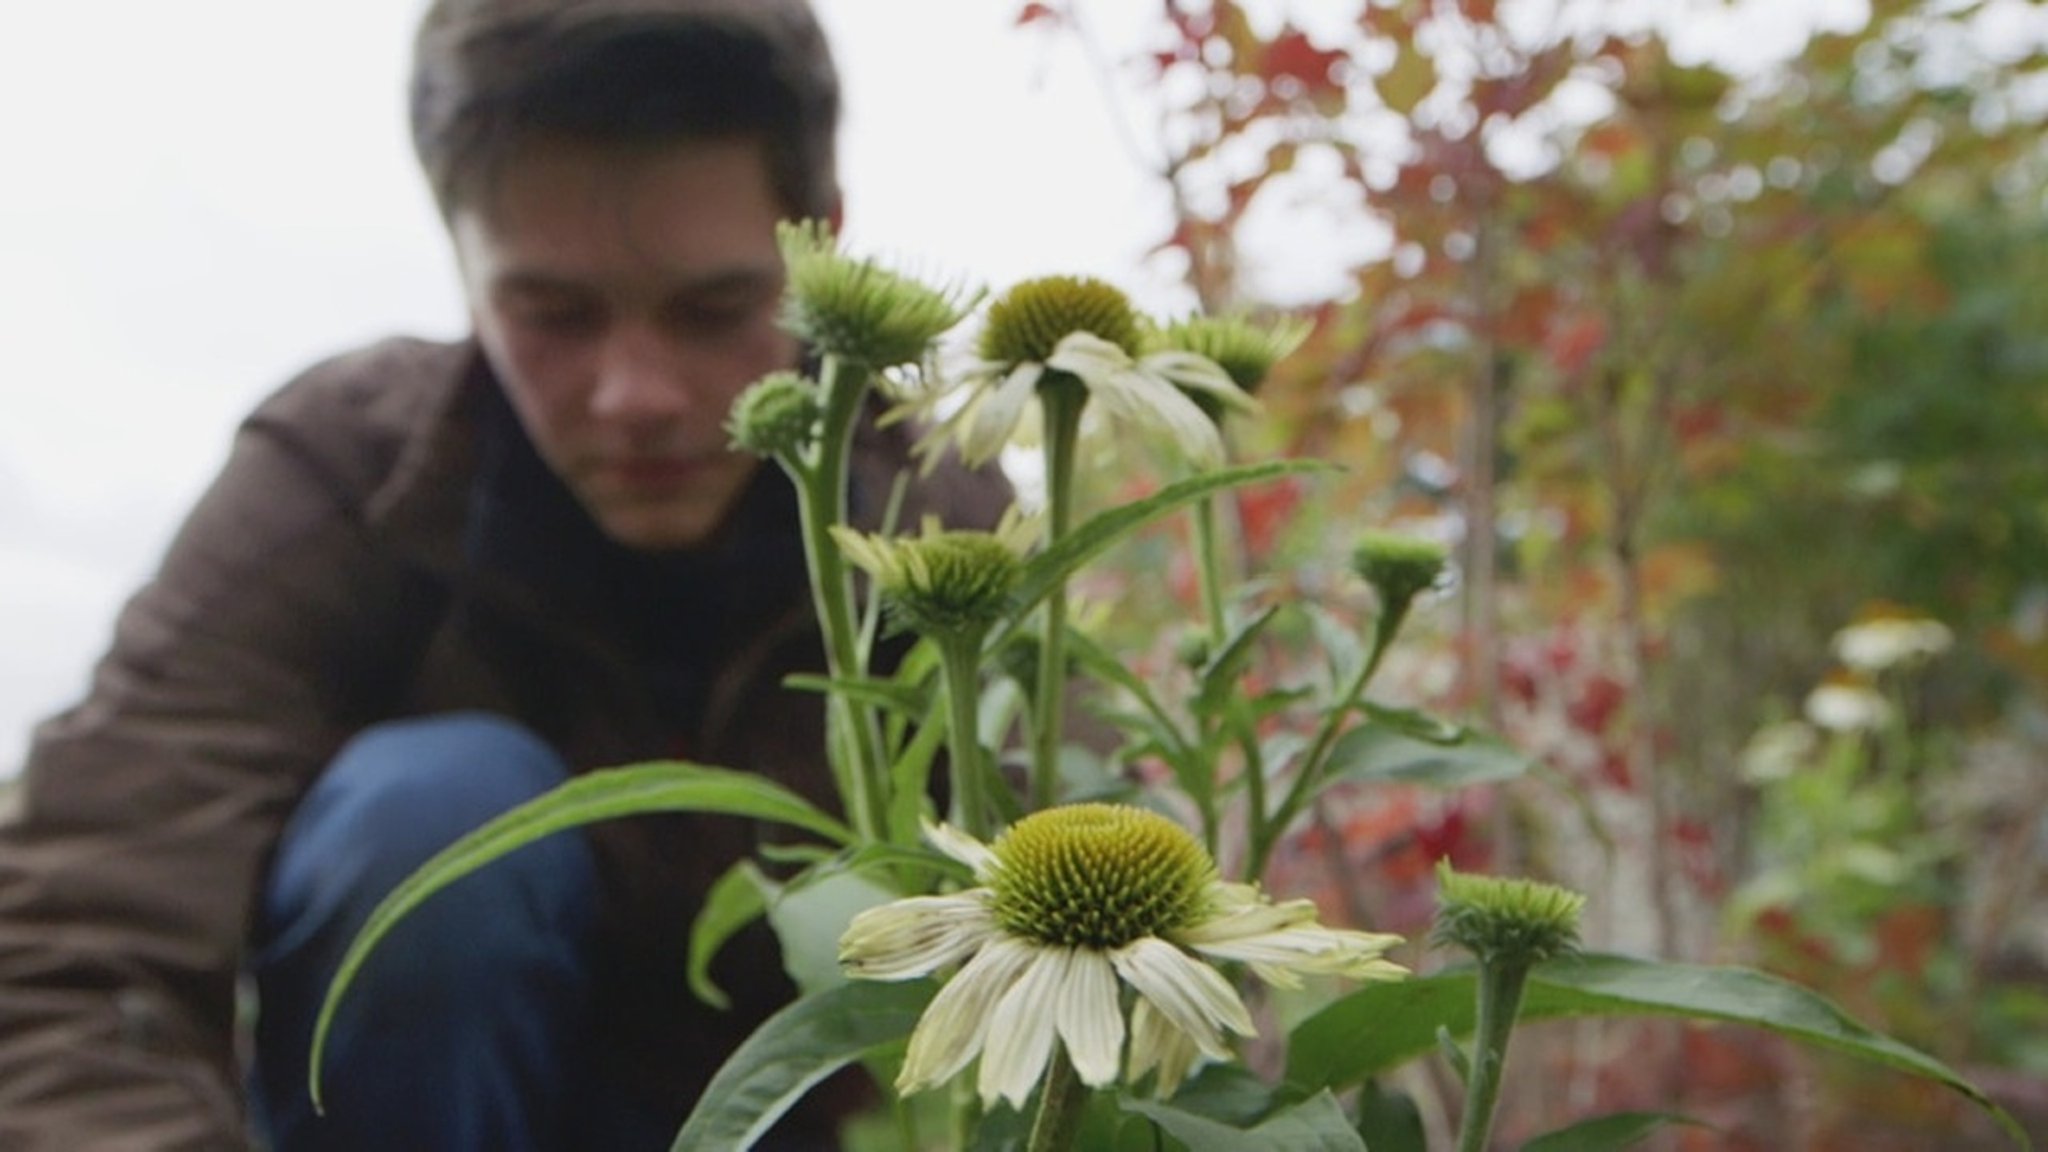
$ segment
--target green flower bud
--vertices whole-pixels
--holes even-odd
[[[1370,530],[1358,538],[1352,551],[1352,567],[1376,589],[1386,610],[1403,613],[1416,595],[1437,585],[1446,571],[1448,560],[1447,550],[1441,545],[1423,538]]]
[[[894,622],[919,634],[939,638],[980,637],[1009,610],[1011,594],[1023,573],[1023,563],[1012,544],[993,532],[929,531],[923,536],[895,538],[863,535],[836,525],[830,530],[850,561],[874,577]]]
[[[1204,916],[1209,885],[1217,878],[1214,864],[1198,840],[1171,819],[1141,808],[1107,804],[1079,804],[1043,810],[1021,819],[990,845],[996,862],[989,880],[994,918],[1005,932],[1053,947],[1110,949],[1193,925]]]
[[[817,383],[795,372],[773,373],[747,388],[736,399],[728,415],[726,429],[734,447],[767,458],[789,458],[798,455],[816,439],[822,407]]]
[[[816,220],[778,226],[777,236],[789,278],[780,322],[785,329],[821,351],[877,370],[923,361],[937,339],[965,316],[977,296],[956,287],[938,290],[874,263],[841,255],[829,227]]]
[[[1047,361],[1061,341],[1075,332],[1086,332],[1117,346],[1134,359],[1141,351],[1140,320],[1128,297],[1115,287],[1091,277],[1052,276],[1019,283],[991,306],[978,346],[984,360],[1007,364]]]
[[[1157,348],[1194,353],[1216,363],[1233,382],[1246,393],[1253,393],[1279,362],[1298,348],[1309,333],[1310,324],[1292,317],[1271,327],[1259,326],[1244,316],[1197,316],[1174,322],[1152,335]]]
[[[1434,935],[1435,942],[1463,947],[1485,964],[1530,965],[1577,950],[1579,917],[1587,897],[1563,887],[1528,880],[1457,874],[1445,860],[1439,863],[1440,905]]]

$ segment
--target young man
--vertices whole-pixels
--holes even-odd
[[[721,1013],[691,999],[683,979],[686,934],[707,885],[754,845],[757,828],[724,818],[637,818],[547,839],[463,880],[401,924],[361,973],[328,1047],[328,1114],[315,1116],[304,1091],[311,1021],[343,950],[388,888],[454,837],[578,772],[623,762],[677,756],[761,772],[830,804],[817,700],[779,687],[786,671],[817,666],[793,501],[780,474],[728,449],[722,420],[739,390],[802,352],[775,324],[783,276],[772,229],[780,217],[836,217],[837,77],[805,0],[437,0],[419,35],[411,101],[416,148],[447,222],[474,320],[474,340],[451,346],[396,339],[322,363],[269,399],[244,424],[224,471],[181,530],[154,579],[128,604],[87,700],[40,728],[26,769],[23,812],[0,830],[0,1147],[16,1152],[246,1148],[254,1132],[277,1149],[664,1149],[702,1086],[738,1041],[790,994],[766,933],[741,937],[715,974],[735,1005]],[[906,437],[864,432],[853,487],[877,501],[904,462]],[[920,486],[954,506],[917,506],[960,523],[986,520],[1000,493],[991,481],[956,477]],[[831,1148],[825,1109],[791,1119],[762,1147]]]

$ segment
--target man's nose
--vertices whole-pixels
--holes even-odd
[[[600,354],[596,384],[590,402],[592,414],[600,419],[641,423],[686,417],[694,406],[688,366],[658,334],[628,326],[609,335]]]

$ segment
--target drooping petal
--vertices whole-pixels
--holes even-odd
[[[996,859],[988,846],[972,836],[945,823],[925,820],[922,829],[924,837],[933,847],[949,857],[969,867],[978,881],[984,879]]]
[[[1009,937],[998,937],[977,953],[937,994],[913,1031],[896,1087],[901,1093],[913,1093],[951,1079],[982,1050],[989,1031],[993,1007],[1011,987],[1039,950],[1029,943]]]
[[[1149,354],[1139,363],[1142,368],[1163,378],[1181,389],[1208,395],[1226,407],[1248,414],[1256,414],[1260,409],[1258,402],[1235,383],[1219,365],[1204,356],[1181,350],[1170,350]]]
[[[1032,959],[990,1013],[977,1084],[983,1106],[991,1106],[998,1097],[1006,1100],[1014,1107],[1022,1109],[1045,1070],[1057,1030],[1058,1005],[1072,965],[1073,950],[1032,945]]]
[[[1036,387],[1045,365],[1028,361],[1016,365],[998,384],[978,390],[955,418],[959,423],[958,440],[962,459],[971,466],[977,466],[995,457],[1009,441],[1021,418],[1026,405],[1036,397]]]
[[[994,938],[997,930],[989,910],[989,892],[985,889],[972,889],[957,894],[907,898],[861,911],[855,915],[839,941],[839,960],[852,976],[885,981],[918,978],[968,957]]]
[[[1119,975],[1189,1037],[1199,1050],[1215,1059],[1228,1059],[1231,1054],[1218,1028],[1249,1036],[1255,1032],[1247,1010],[1235,990],[1216,970],[1161,939],[1145,937],[1111,952],[1111,959]]]
[[[1156,1068],[1155,1095],[1162,1098],[1171,1095],[1189,1074],[1199,1054],[1195,1040],[1169,1020],[1145,998],[1139,996],[1132,1014],[1130,1050],[1126,1082],[1134,1084],[1148,1072]]]
[[[1115,1080],[1125,1031],[1113,966],[1102,952],[1078,948],[1072,953],[1065,982],[1061,988],[1057,1010],[1057,1028],[1075,1072],[1083,1083],[1096,1088]]]
[[[1163,379],[1132,366],[1087,379],[1092,399],[1099,401],[1114,421],[1162,430],[1190,459],[1203,466],[1215,466],[1223,459],[1223,443],[1215,423],[1184,393]]]
[[[1248,963],[1263,980],[1281,987],[1299,988],[1297,973],[1344,975],[1359,979],[1393,979],[1407,971],[1381,958],[1402,940],[1399,936],[1330,928],[1317,923],[1316,905],[1305,899],[1271,903],[1252,886],[1218,884],[1210,891],[1211,914],[1196,924],[1172,933],[1175,941],[1211,958]]]

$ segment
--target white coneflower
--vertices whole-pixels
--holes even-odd
[[[1169,818],[1137,807],[1079,803],[1026,816],[988,845],[943,825],[926,829],[934,846],[971,867],[979,886],[958,893],[905,899],[859,913],[841,939],[840,958],[852,976],[885,981],[918,978],[962,964],[919,1019],[897,1085],[906,1094],[944,1083],[979,1057],[978,1092],[986,1105],[1000,1098],[1021,1107],[1045,1073],[1058,1040],[1079,1080],[1094,1088],[1155,1071],[1161,1094],[1173,1091],[1201,1057],[1228,1059],[1228,1034],[1249,1035],[1255,1031],[1244,1003],[1212,961],[1240,961],[1267,981],[1288,986],[1300,972],[1385,980],[1407,974],[1383,956],[1399,937],[1323,927],[1308,900],[1273,903],[1252,886],[1222,882],[1201,843]],[[1119,1003],[1120,984],[1136,993],[1128,1025]]]
[[[1833,651],[1842,664],[1855,671],[1870,674],[1916,665],[1948,650],[1953,645],[1954,635],[1946,625],[1930,618],[1879,617],[1852,624],[1836,633],[1832,642]]]
[[[991,460],[1017,435],[1042,387],[1073,380],[1110,420],[1161,429],[1193,460],[1211,466],[1223,459],[1223,446],[1215,422],[1191,396],[1201,396],[1224,408],[1256,411],[1256,405],[1215,362],[1187,350],[1166,350],[1145,354],[1139,317],[1122,291],[1093,278],[1058,276],[1020,282],[991,307],[977,347],[978,357],[961,374],[953,391],[966,397],[922,446],[927,450],[951,438],[970,465]]]

